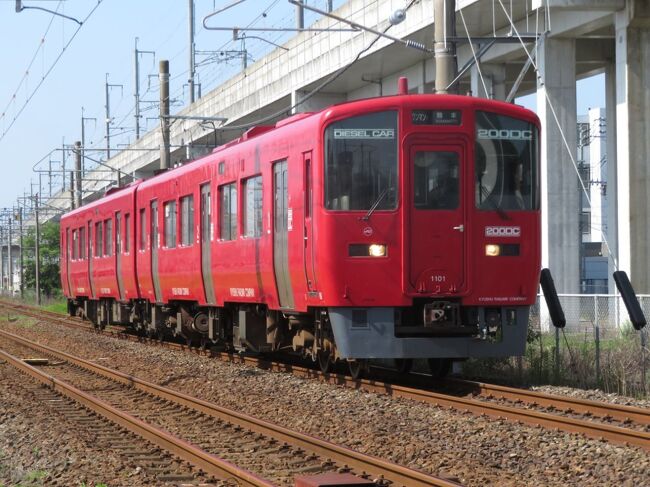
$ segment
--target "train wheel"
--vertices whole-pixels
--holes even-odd
[[[331,355],[329,351],[319,350],[317,353],[318,364],[321,372],[326,373],[330,373],[333,367],[333,363],[331,359]]]
[[[356,380],[360,379],[363,375],[364,370],[365,366],[365,361],[361,360],[352,360],[348,361],[348,365],[350,374],[353,379]]]
[[[452,362],[450,359],[438,358],[429,358],[428,361],[429,368],[433,378],[438,379],[444,378],[450,371]]]
[[[406,374],[410,372],[412,368],[413,363],[413,359],[395,359],[395,366],[398,373],[402,374]]]

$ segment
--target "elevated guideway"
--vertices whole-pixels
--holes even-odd
[[[460,93],[504,99],[511,94],[537,94],[537,111],[542,121],[542,207],[544,211],[543,265],[555,269],[556,286],[562,294],[579,291],[580,207],[575,162],[576,146],[576,80],[603,72],[606,78],[608,212],[607,236],[610,250],[622,269],[630,272],[638,292],[650,292],[650,274],[646,269],[650,251],[650,198],[647,194],[650,122],[639,114],[650,114],[650,3],[643,0],[457,0],[456,25],[459,69],[480,55],[479,63],[468,67],[460,81]],[[177,114],[187,116],[227,117],[227,126],[239,126],[272,116],[272,122],[296,111],[313,111],[343,101],[396,93],[398,77],[407,75],[412,92],[432,93],[435,73],[434,53],[419,51],[383,38],[368,47],[377,36],[367,32],[331,32],[302,32],[278,48]],[[172,164],[183,163],[242,134],[242,130],[229,130],[192,120],[176,120],[171,125]],[[159,166],[160,129],[150,131],[127,149],[105,163],[135,178],[151,176]],[[391,12],[410,3],[400,0],[350,0],[334,14],[378,30],[386,29]],[[405,21],[389,29],[391,35],[433,46],[433,0],[418,0],[408,9]],[[89,171],[83,185],[84,202],[99,198],[112,182],[105,180],[108,173]],[[358,56],[358,60],[304,103],[296,104]],[[48,204],[63,209],[70,206],[69,191],[56,194]],[[325,16],[314,25],[320,28],[335,28],[341,24]],[[227,25],[216,17],[214,25]],[[489,49],[482,49],[497,39]]]

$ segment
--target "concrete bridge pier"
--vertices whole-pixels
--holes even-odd
[[[558,293],[579,293],[579,260],[581,240],[579,230],[580,198],[578,180],[574,164],[577,146],[576,85],[576,39],[544,37],[538,49],[539,74],[537,92],[537,108],[543,129],[540,136],[541,152],[542,265],[549,268],[554,276]]]
[[[627,0],[625,9],[616,13],[615,23],[616,35],[616,58],[615,81],[616,107],[616,170],[619,268],[627,272],[637,293],[650,293],[650,161],[647,156],[650,152],[650,3],[646,0]]]

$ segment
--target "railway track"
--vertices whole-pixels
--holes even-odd
[[[4,352],[0,352],[0,357],[35,378],[161,448],[218,478],[236,478],[239,485],[293,485],[294,477],[298,475],[334,472],[349,472],[382,484],[413,486],[457,486],[457,483],[435,477],[373,457],[236,412],[98,365],[3,331],[0,335],[19,352],[38,355],[54,362],[48,367],[49,375]]]
[[[288,372],[301,377],[314,378],[342,386],[430,403],[443,407],[448,407],[483,415],[580,434],[621,444],[635,445],[650,451],[650,411],[640,408],[542,393],[528,390],[455,379],[440,383],[445,390],[450,390],[454,393],[444,393],[430,389],[430,378],[411,376],[406,380],[416,387],[401,385],[397,383],[363,379],[357,380],[339,374],[324,374],[319,371],[296,365],[269,361],[263,359],[210,351],[164,341],[163,346],[207,354],[224,361],[242,363],[270,370]],[[48,319],[70,326],[92,328],[80,320],[73,320],[47,312]],[[12,305],[13,310],[38,318],[44,316],[40,311],[23,305]],[[112,329],[107,332],[125,336],[121,330]],[[143,341],[141,337],[129,336],[133,339]],[[6,302],[0,302],[0,306],[7,306]]]

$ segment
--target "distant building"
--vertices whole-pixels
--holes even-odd
[[[587,115],[578,117],[577,162],[582,183],[578,188],[581,196],[580,205],[581,211],[579,220],[581,237],[580,260],[580,292],[586,294],[606,294],[609,290],[609,257],[607,217],[607,167],[606,136],[607,126],[605,110],[601,108],[592,108]]]

